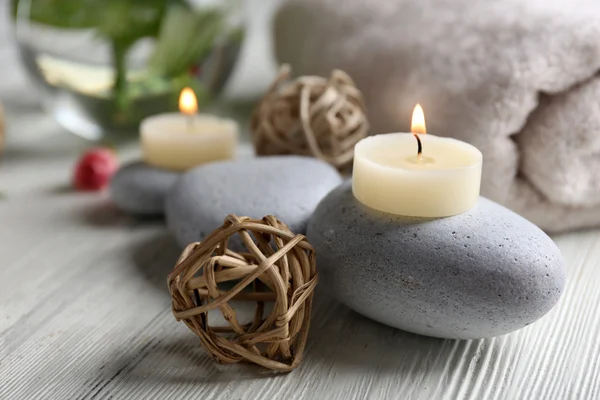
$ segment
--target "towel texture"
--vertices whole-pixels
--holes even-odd
[[[334,68],[341,68],[351,75],[365,95],[373,133],[409,130],[411,111],[418,101],[425,109],[428,131],[436,135],[456,137],[476,145],[484,153],[484,173],[482,194],[515,210],[549,232],[556,232],[600,225],[600,76],[600,3],[589,0],[507,0],[485,1],[463,0],[288,0],[283,2],[275,21],[275,47],[278,61],[291,63],[296,74],[327,75]]]

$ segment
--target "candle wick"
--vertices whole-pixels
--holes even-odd
[[[415,133],[413,134],[417,141],[418,145],[418,152],[417,154],[419,158],[419,160],[422,160],[422,143],[417,133]]]

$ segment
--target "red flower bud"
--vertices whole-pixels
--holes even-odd
[[[94,148],[84,153],[76,163],[73,179],[73,184],[77,190],[88,191],[96,191],[101,190],[107,186],[111,178],[118,168],[118,162],[115,154],[112,150],[105,148]]]
[[[188,69],[188,73],[193,76],[197,78],[200,74],[201,70],[200,65],[196,64],[191,66]]]

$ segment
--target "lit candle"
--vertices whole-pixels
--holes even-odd
[[[235,156],[239,127],[233,120],[219,118],[215,116],[197,114],[197,101],[193,91],[187,87],[181,93],[179,100],[180,113],[166,113],[150,117],[142,121],[140,128],[141,132],[141,144],[144,160],[147,164],[166,169],[182,171],[204,163],[231,158]]]
[[[458,140],[426,134],[424,114],[421,106],[417,105],[413,114],[411,133],[394,133],[378,135],[363,139],[355,147],[352,187],[354,195],[360,202],[372,208],[392,214],[421,217],[442,217],[460,214],[474,207],[479,198],[482,166],[482,154],[476,147]]]

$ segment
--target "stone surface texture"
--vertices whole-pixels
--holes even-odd
[[[164,206],[167,194],[173,185],[181,175],[181,172],[170,171],[157,168],[146,164],[141,161],[137,161],[126,165],[119,169],[112,179],[110,186],[111,197],[116,206],[120,209],[127,212],[138,215],[143,215],[156,216],[164,214]]]
[[[179,245],[183,247],[192,242],[199,241],[223,224],[224,218],[229,214],[259,218],[271,214],[287,224],[294,233],[304,233],[309,218],[321,199],[342,182],[342,178],[336,170],[328,164],[314,158],[294,156],[273,156],[247,160],[216,162],[195,168],[184,174],[174,187],[167,199],[166,210],[167,224],[175,236]],[[237,236],[233,236],[231,246],[239,248],[241,242]]]
[[[533,224],[509,210],[483,197],[474,209],[458,216],[436,219],[412,218],[386,214],[364,206],[353,197],[350,182],[346,182],[327,196],[317,208],[309,223],[308,238],[317,250],[317,264],[321,283],[335,298],[361,314],[388,325],[418,334],[446,338],[468,339],[497,336],[519,329],[535,321],[548,312],[557,302],[565,284],[565,272],[561,253],[550,238]]]

